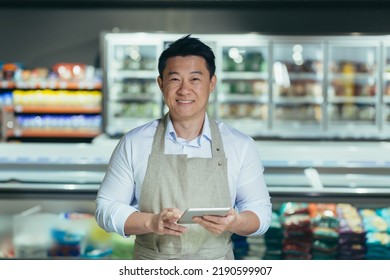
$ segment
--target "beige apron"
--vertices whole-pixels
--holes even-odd
[[[228,182],[227,167],[227,160],[225,156],[223,145],[219,130],[214,120],[210,120],[210,126],[212,141],[212,158],[187,158],[187,155],[164,155],[164,138],[167,119],[167,115],[160,121],[155,134],[152,149],[148,162],[146,173],[141,192],[139,205],[141,212],[158,213],[164,208],[174,207],[183,210],[192,207],[198,208],[203,207],[231,207],[231,202]],[[135,240],[134,259],[234,259],[231,241],[231,233],[225,232],[219,235],[213,234],[197,224],[186,225],[189,230],[180,236],[149,234],[137,235]]]

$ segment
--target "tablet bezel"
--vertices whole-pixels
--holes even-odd
[[[188,208],[182,215],[177,222],[179,224],[191,224],[196,223],[191,219],[194,217],[204,216],[208,215],[217,216],[222,216],[220,217],[226,216],[229,211],[232,208],[228,207],[223,207],[219,208]]]

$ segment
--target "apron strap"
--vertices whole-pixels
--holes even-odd
[[[152,146],[152,153],[160,154],[164,154],[165,146],[165,137],[164,132],[165,134],[165,129],[168,119],[168,113],[164,115],[164,117],[159,120],[159,123],[156,130]]]
[[[212,157],[214,158],[217,157],[221,157],[225,158],[225,155],[224,148],[220,132],[217,124],[215,120],[209,118],[209,121],[212,141],[211,142]]]

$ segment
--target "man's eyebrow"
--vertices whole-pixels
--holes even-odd
[[[191,74],[198,74],[203,75],[203,72],[199,70],[194,70],[196,71],[192,71]]]
[[[198,74],[203,75],[203,72],[199,70],[193,70],[195,71],[191,71],[190,74]],[[176,74],[178,75],[179,73],[175,71],[171,71],[167,73],[168,76],[172,75],[176,75]]]

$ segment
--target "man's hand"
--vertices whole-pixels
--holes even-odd
[[[194,221],[203,227],[207,230],[216,234],[220,234],[226,231],[240,235],[244,236],[249,235],[254,232],[258,229],[260,225],[260,221],[255,213],[251,211],[244,211],[240,213],[236,212],[234,209],[230,209],[227,215],[223,217],[215,216],[209,216],[197,217],[193,218]]]
[[[183,212],[176,208],[165,208],[158,214],[153,215],[151,222],[151,226],[153,230],[153,232],[159,235],[163,235],[167,234],[170,235],[179,236],[188,230],[187,228],[176,223],[181,216]]]
[[[234,228],[239,215],[234,209],[230,209],[230,210],[227,215],[222,217],[221,216],[217,216],[211,215],[213,216],[194,217],[193,220],[194,221],[203,227],[207,230],[216,234],[220,234],[226,231],[232,231]]]

